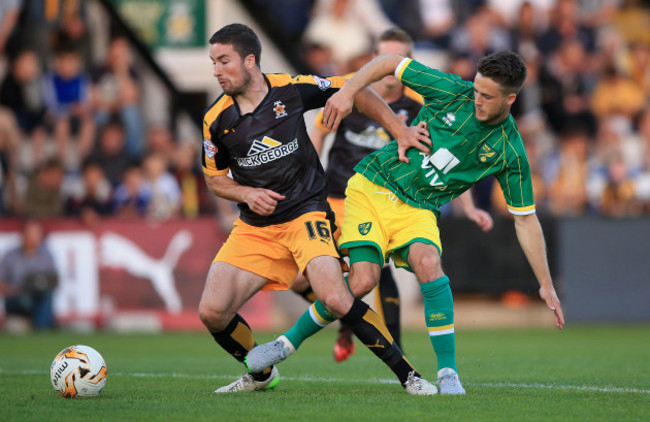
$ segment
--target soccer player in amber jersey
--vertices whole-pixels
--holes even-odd
[[[550,276],[542,230],[535,213],[530,170],[523,142],[510,109],[525,80],[527,71],[522,59],[513,52],[498,52],[480,59],[474,82],[463,81],[456,75],[443,73],[410,59],[395,55],[380,56],[366,65],[336,94],[328,100],[324,113],[324,125],[333,130],[350,111],[353,98],[361,89],[387,75],[394,74],[404,85],[423,95],[425,104],[414,123],[426,122],[432,141],[432,149],[428,153],[402,147],[393,142],[362,160],[355,168],[357,174],[349,181],[346,193],[346,218],[339,243],[342,251],[351,257],[350,285],[355,297],[364,294],[376,285],[384,258],[391,257],[396,265],[412,270],[419,281],[425,304],[425,320],[438,363],[438,381],[441,394],[465,394],[456,369],[453,303],[448,277],[441,271],[440,256],[442,250],[437,223],[439,207],[456,197],[484,178],[494,176],[500,184],[510,212],[514,218],[517,237],[540,285],[539,294],[554,313],[556,327],[563,328],[563,313]],[[276,340],[251,350],[247,360],[253,370],[257,364],[277,363],[297,347],[283,335]],[[303,326],[302,336],[314,334]]]
[[[214,194],[238,203],[241,216],[211,265],[199,306],[199,317],[220,346],[240,362],[244,362],[247,353],[255,344],[251,329],[238,312],[242,305],[259,290],[288,290],[299,271],[305,273],[320,301],[319,312],[331,318],[338,317],[352,328],[356,336],[390,367],[408,393],[420,395],[436,394],[436,387],[421,377],[394,343],[381,319],[363,302],[353,297],[343,279],[337,250],[332,236],[331,211],[326,199],[324,171],[306,131],[303,116],[305,110],[321,107],[345,82],[343,78],[322,78],[307,75],[263,74],[259,68],[261,48],[259,40],[251,29],[241,24],[231,24],[217,31],[210,39],[210,57],[214,65],[213,72],[224,92],[206,111],[204,116],[202,165],[207,185]],[[354,103],[386,127],[407,145],[416,145],[426,150],[419,141],[428,141],[424,127],[407,127],[371,90],[365,90]],[[272,389],[279,381],[278,371],[273,365],[246,374],[234,382],[215,391],[219,393]]]

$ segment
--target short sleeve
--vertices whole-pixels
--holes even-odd
[[[501,172],[497,174],[497,179],[501,187],[507,206],[509,213],[516,215],[525,215],[535,213],[535,206],[533,193],[531,172],[528,161],[525,155],[520,155],[510,162],[506,168]]]
[[[327,100],[343,86],[346,80],[344,77],[336,76],[324,78],[313,75],[298,75],[292,79],[292,84],[297,88],[302,100],[304,109],[309,110],[324,107]]]
[[[421,63],[409,58],[405,58],[396,68],[395,75],[402,84],[421,95],[425,100],[430,99],[453,99],[471,92],[471,82],[464,81],[457,75],[442,72],[436,69],[426,66]]]

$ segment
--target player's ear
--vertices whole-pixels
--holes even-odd
[[[255,57],[253,54],[249,54],[244,60],[245,67],[249,70],[256,66],[256,62]]]
[[[511,106],[514,102],[516,100],[517,94],[513,93],[511,93],[506,96],[506,104],[509,106]]]

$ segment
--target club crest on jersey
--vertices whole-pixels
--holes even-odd
[[[313,77],[318,87],[323,91],[327,90],[332,84],[331,80],[324,79],[314,75]]]
[[[287,116],[287,114],[285,106],[281,101],[275,101],[273,110],[275,114],[275,119],[279,119],[279,118]]]
[[[210,140],[204,139],[203,142],[204,149],[205,153],[208,158],[212,159],[218,151],[218,149]]]
[[[358,225],[358,229],[360,234],[365,236],[366,235],[368,234],[371,229],[372,225],[372,222],[366,222]]]
[[[480,162],[485,163],[493,160],[497,156],[497,152],[492,149],[489,145],[485,144],[484,143],[480,149],[479,147],[478,154],[478,158]]]

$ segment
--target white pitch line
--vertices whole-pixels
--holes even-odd
[[[462,382],[466,386],[501,388],[544,389],[571,390],[611,393],[629,393],[650,394],[650,390],[644,389],[617,387],[604,387],[584,385],[568,385],[546,384],[537,383],[533,384],[519,383],[482,383]],[[242,374],[226,375],[201,375],[177,373],[113,372],[108,371],[109,376],[126,377],[159,378],[167,378],[214,379],[235,379]],[[349,379],[314,377],[307,376],[299,377],[291,377],[281,376],[282,379],[290,381],[310,382],[333,383],[368,383],[397,384],[398,380],[392,379],[369,378],[361,379]],[[46,372],[33,370],[19,371],[7,370],[0,367],[0,375],[46,375]]]

